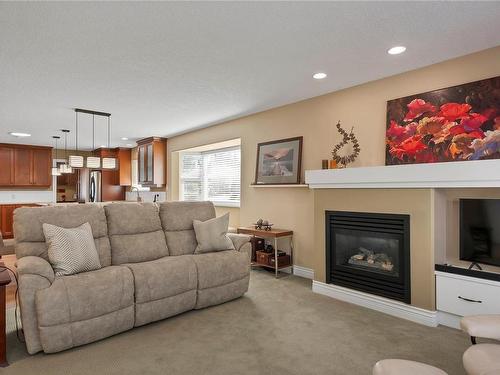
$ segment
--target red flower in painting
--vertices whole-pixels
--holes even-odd
[[[410,158],[414,158],[417,153],[426,149],[428,146],[423,143],[422,140],[423,137],[420,135],[415,135],[396,145],[390,148],[390,154],[402,160],[406,156]]]
[[[391,120],[389,129],[387,129],[387,136],[391,138],[397,138],[404,134],[406,130],[405,127],[399,125],[393,120]]]
[[[422,99],[413,99],[407,106],[409,110],[404,119],[406,121],[410,121],[424,114],[425,113],[431,112],[435,112],[436,111],[436,107],[430,103]]]
[[[472,107],[468,104],[447,103],[440,106],[440,112],[439,116],[443,117],[449,121],[454,121],[461,118],[468,117],[468,113]]]
[[[477,129],[481,127],[483,123],[487,121],[488,119],[489,118],[481,114],[476,113],[472,113],[468,116],[470,117],[463,118],[461,122],[460,123],[466,130],[467,131],[472,131]]]

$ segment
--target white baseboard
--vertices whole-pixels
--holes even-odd
[[[312,290],[316,293],[324,295],[347,302],[375,310],[397,317],[435,328],[438,324],[437,312],[423,309],[400,302],[366,293],[331,284],[321,283],[323,282],[313,281]]]
[[[460,331],[460,321],[462,317],[456,315],[441,311],[438,311],[437,314],[438,324],[446,326],[452,328],[459,329]]]
[[[313,280],[314,278],[314,271],[315,270],[308,268],[295,265],[293,267],[293,274],[297,276]]]

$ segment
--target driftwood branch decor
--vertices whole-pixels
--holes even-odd
[[[336,125],[338,131],[342,136],[342,141],[335,145],[332,151],[332,159],[336,161],[340,168],[346,167],[350,163],[354,162],[358,156],[361,150],[358,141],[353,132],[353,127],[349,133],[344,130],[341,126],[340,120]],[[345,156],[341,156],[337,153],[344,147],[350,143],[352,144],[353,152]]]

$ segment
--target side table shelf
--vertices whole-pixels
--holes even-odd
[[[252,262],[252,266],[257,267],[262,267],[267,268],[274,269],[275,273],[275,277],[278,277],[279,271],[282,269],[289,268],[293,267],[293,231],[289,230],[277,229],[272,229],[267,231],[260,229],[256,229],[253,227],[237,227],[237,233],[250,235],[266,239],[273,239],[274,252],[275,266],[271,265],[254,261],[256,262]],[[281,266],[278,265],[278,239],[282,238],[289,239],[290,253],[290,264]]]

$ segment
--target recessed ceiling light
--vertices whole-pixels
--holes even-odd
[[[10,132],[8,133],[12,136],[19,137],[30,137],[31,135],[31,134],[19,132]]]
[[[390,48],[387,52],[389,53],[387,54],[395,55],[400,54],[406,51],[406,47],[402,46],[397,46]]]
[[[322,72],[318,72],[318,73],[313,74],[313,78],[319,80],[323,79],[327,77],[327,74]]]
[[[101,145],[100,148],[107,148],[107,146],[105,145]]]
[[[121,140],[126,141],[130,139],[127,137],[122,137]]]

